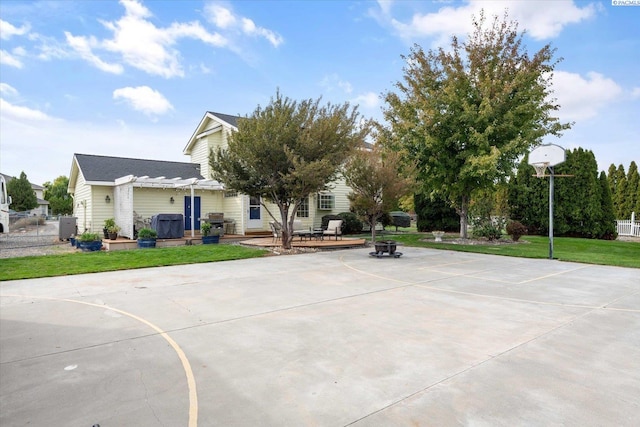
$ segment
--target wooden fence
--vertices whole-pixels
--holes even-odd
[[[618,235],[623,236],[631,236],[640,237],[640,221],[635,221],[635,212],[632,211],[631,220],[616,220],[616,226]]]

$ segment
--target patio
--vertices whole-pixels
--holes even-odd
[[[305,248],[328,249],[341,249],[359,247],[364,247],[366,243],[366,239],[350,238],[346,237],[339,240],[332,240],[326,239],[322,240],[310,239],[302,240],[296,237],[292,243],[293,247]],[[281,241],[274,242],[272,236],[266,237],[260,234],[252,235],[240,235],[228,234],[221,237],[220,244],[231,243],[239,243],[244,245],[260,247],[277,247],[282,245]],[[197,233],[194,238],[189,234],[185,233],[184,238],[174,239],[157,239],[156,247],[167,247],[202,244],[202,237]],[[116,240],[103,239],[103,245],[106,251],[111,251],[133,249],[137,248],[137,240],[119,236]]]

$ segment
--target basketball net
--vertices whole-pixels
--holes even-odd
[[[542,162],[544,163],[540,163],[532,164],[536,171],[536,176],[539,178],[543,178],[547,175],[545,175],[545,171],[548,167],[549,166],[549,162]]]

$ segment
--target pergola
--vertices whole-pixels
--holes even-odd
[[[116,222],[121,228],[121,234],[133,239],[134,229],[133,188],[181,189],[189,188],[191,196],[191,206],[194,206],[195,190],[224,190],[224,186],[217,181],[206,179],[190,178],[184,179],[180,177],[168,178],[163,176],[157,177],[127,175],[116,179],[114,190],[114,205],[115,209],[114,216]],[[195,220],[194,215],[191,215],[191,236],[195,237]]]

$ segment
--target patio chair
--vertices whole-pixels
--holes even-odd
[[[291,232],[293,237],[298,236],[300,235],[301,241],[303,237],[309,233],[309,230],[303,227],[302,221],[298,220],[294,220],[293,223],[293,228]]]
[[[274,221],[269,222],[273,238],[273,243],[276,243],[281,237],[281,228],[280,224]]]
[[[323,230],[323,236],[329,236],[329,239],[331,236],[335,236],[336,241],[337,241],[339,235],[342,240],[342,226],[343,220],[330,220],[327,225],[327,229]]]

